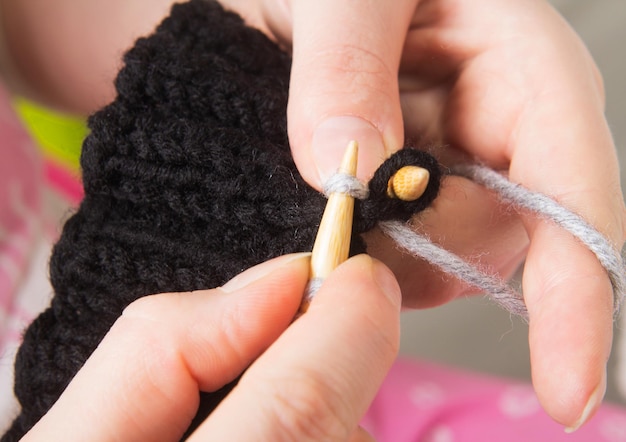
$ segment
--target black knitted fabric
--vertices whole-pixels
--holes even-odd
[[[15,364],[15,392],[22,409],[1,441],[17,441],[46,413],[124,309],[137,298],[154,293],[203,289],[219,286],[248,267],[285,253],[311,250],[326,199],[303,182],[291,158],[286,131],[286,109],[291,58],[259,31],[245,26],[240,18],[211,1],[195,0],[174,6],[171,14],[151,37],[140,39],[124,58],[125,64],[116,81],[118,95],[114,102],[89,118],[90,134],[85,140],[81,160],[85,197],[76,213],[67,222],[51,257],[50,272],[55,294],[50,306],[26,331]],[[383,219],[405,219],[428,206],[438,192],[440,169],[429,154],[406,148],[382,165],[371,182],[371,199],[357,203],[351,254],[366,251],[359,235]],[[431,170],[431,182],[424,197],[412,204],[386,198],[387,180],[399,167],[415,163]],[[192,428],[210,412],[232,386],[217,393],[202,393],[200,410]]]

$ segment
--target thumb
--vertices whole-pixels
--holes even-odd
[[[336,171],[348,142],[355,139],[360,145],[358,175],[360,179],[367,180],[384,159],[401,147],[403,142],[403,127],[398,88],[398,69],[404,42],[417,0],[396,1],[391,7],[387,2],[354,0],[320,0],[315,2],[303,1],[292,1],[293,37],[293,59],[288,110],[288,122],[289,136],[295,163],[306,181],[318,189]]]

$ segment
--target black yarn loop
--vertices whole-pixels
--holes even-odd
[[[372,229],[379,221],[392,220],[407,221],[415,214],[424,210],[431,204],[438,194],[442,175],[442,170],[436,159],[426,152],[417,149],[405,148],[395,153],[380,166],[369,183],[369,198],[359,202],[355,205],[355,231],[364,232]],[[414,201],[406,201],[387,197],[387,186],[390,178],[400,169],[405,166],[419,166],[429,171],[430,176],[428,184],[422,196]]]

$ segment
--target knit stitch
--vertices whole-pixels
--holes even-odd
[[[325,203],[324,196],[309,187],[298,173],[290,154],[285,121],[291,58],[258,30],[247,27],[237,15],[225,11],[214,1],[194,0],[176,6],[151,37],[139,39],[123,59],[125,63],[116,80],[117,99],[89,119],[90,133],[84,142],[81,160],[85,196],[77,212],[67,221],[51,258],[50,272],[55,294],[50,307],[27,328],[15,365],[15,392],[22,409],[2,441],[15,441],[25,434],[54,403],[127,305],[140,297],[156,293],[205,289],[220,286],[243,270],[281,254],[311,250]],[[356,203],[351,254],[367,251],[360,234],[374,227],[382,218],[404,221],[430,204],[437,194],[441,174],[437,162],[427,153],[405,148],[384,163],[369,184],[369,199]],[[424,196],[410,204],[385,196],[388,178],[399,168],[410,163],[428,169],[432,177]],[[205,418],[231,388],[233,383],[214,393],[202,393],[199,411],[189,431]]]

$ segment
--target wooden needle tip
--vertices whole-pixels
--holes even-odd
[[[358,158],[358,144],[355,140],[351,140],[348,144],[343,156],[341,164],[339,168],[339,172],[351,175],[356,175],[357,162]]]

